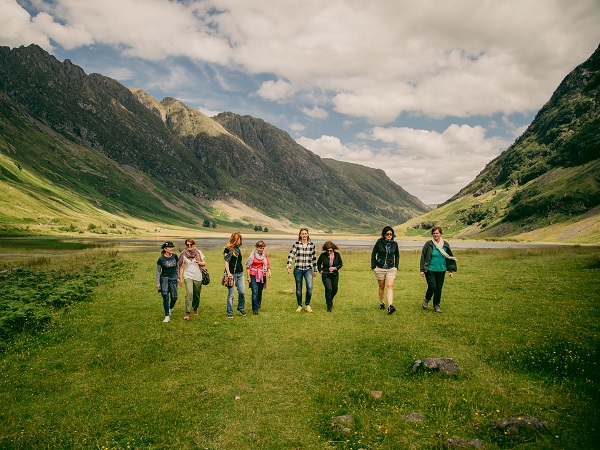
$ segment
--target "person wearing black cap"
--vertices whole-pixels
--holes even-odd
[[[170,240],[161,245],[162,252],[157,261],[156,276],[156,282],[157,288],[163,299],[163,304],[165,315],[163,322],[170,322],[170,311],[173,309],[178,298],[178,256],[173,253],[174,245]]]

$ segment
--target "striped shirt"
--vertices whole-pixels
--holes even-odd
[[[317,269],[316,246],[310,241],[306,244],[302,244],[302,241],[296,241],[289,253],[287,261],[287,268],[290,269],[295,256],[295,268],[302,270],[307,270],[312,268],[315,272]]]

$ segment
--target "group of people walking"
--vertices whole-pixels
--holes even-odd
[[[315,244],[311,241],[308,228],[301,228],[297,240],[293,245],[287,257],[287,272],[294,275],[297,306],[296,312],[313,312],[311,305],[314,278],[319,272],[324,288],[327,311],[332,312],[339,283],[339,272],[344,265],[337,245],[329,240],[323,244],[321,253],[317,259]],[[204,270],[206,263],[203,253],[197,249],[194,239],[185,240],[186,249],[178,256],[173,253],[174,245],[171,241],[163,242],[156,269],[156,284],[163,300],[164,322],[169,322],[172,311],[178,298],[178,286],[185,285],[186,293],[184,320],[190,320],[191,314],[198,315]],[[251,293],[252,313],[257,316],[261,308],[263,291],[271,275],[271,265],[262,240],[256,241],[254,249],[244,260],[241,249],[243,242],[241,233],[232,233],[223,251],[224,266],[223,283],[227,288],[226,307],[226,318],[234,318],[234,299],[236,289],[238,295],[237,310],[241,316],[246,316],[245,305],[246,286],[244,273],[247,273]],[[434,312],[441,313],[440,300],[446,272],[452,277],[457,268],[456,261],[448,242],[442,239],[442,229],[438,226],[432,228],[432,239],[426,242],[422,248],[420,262],[420,274],[427,281],[427,289],[421,307],[427,309],[432,299]],[[378,284],[379,308],[391,315],[396,311],[393,301],[393,288],[398,269],[400,256],[393,228],[386,225],[371,251],[371,267]]]

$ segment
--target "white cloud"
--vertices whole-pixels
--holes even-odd
[[[366,5],[363,0],[324,2],[320,0],[279,0],[203,0],[176,1],[166,0],[105,0],[101,2],[74,0],[31,0],[41,11],[34,19],[13,0],[1,0],[3,13],[0,24],[0,40],[5,44],[36,42],[48,49],[52,40],[67,49],[93,42],[114,47],[126,55],[151,60],[183,57],[236,70],[241,69],[252,75],[270,74],[275,81],[265,81],[258,91],[259,97],[278,102],[296,96],[311,96],[314,91],[327,94],[337,112],[381,125],[390,123],[404,113],[436,118],[535,111],[543,104],[568,70],[588,57],[600,41],[600,6],[597,0],[509,0],[502,2],[487,0],[461,0],[440,3],[433,0],[377,0]]]
[[[50,42],[50,36],[47,31],[42,29],[34,23],[29,13],[17,3],[13,0],[0,0],[0,9],[2,12],[0,15],[0,44],[15,47],[35,43],[50,52],[53,48]]]
[[[306,128],[303,124],[296,122],[294,122],[289,125],[289,128],[296,132],[301,132],[305,130]]]
[[[315,139],[303,137],[296,140],[299,144],[321,156],[364,165],[384,170],[391,179],[409,192],[427,203],[437,204],[443,202],[471,181],[483,168],[492,159],[512,143],[496,137],[487,137],[484,129],[479,126],[451,125],[441,133],[408,128],[393,128],[375,127],[360,136],[367,143],[360,146],[345,146],[337,137],[325,136]],[[369,145],[367,141],[384,143],[382,149],[376,148],[375,144]]]
[[[302,108],[302,112],[306,115],[312,118],[319,119],[325,119],[329,117],[329,115],[327,111],[321,108],[317,107],[312,107],[314,108]]]
[[[257,94],[261,97],[265,99],[277,101],[282,100],[294,94],[295,92],[294,88],[290,83],[283,80],[279,80],[275,81],[270,80],[262,83],[261,87],[258,89]]]

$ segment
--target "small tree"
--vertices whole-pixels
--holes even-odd
[[[211,223],[208,219],[204,219],[203,223],[203,227],[207,227],[207,228],[211,227]],[[214,226],[213,227],[214,229]]]

